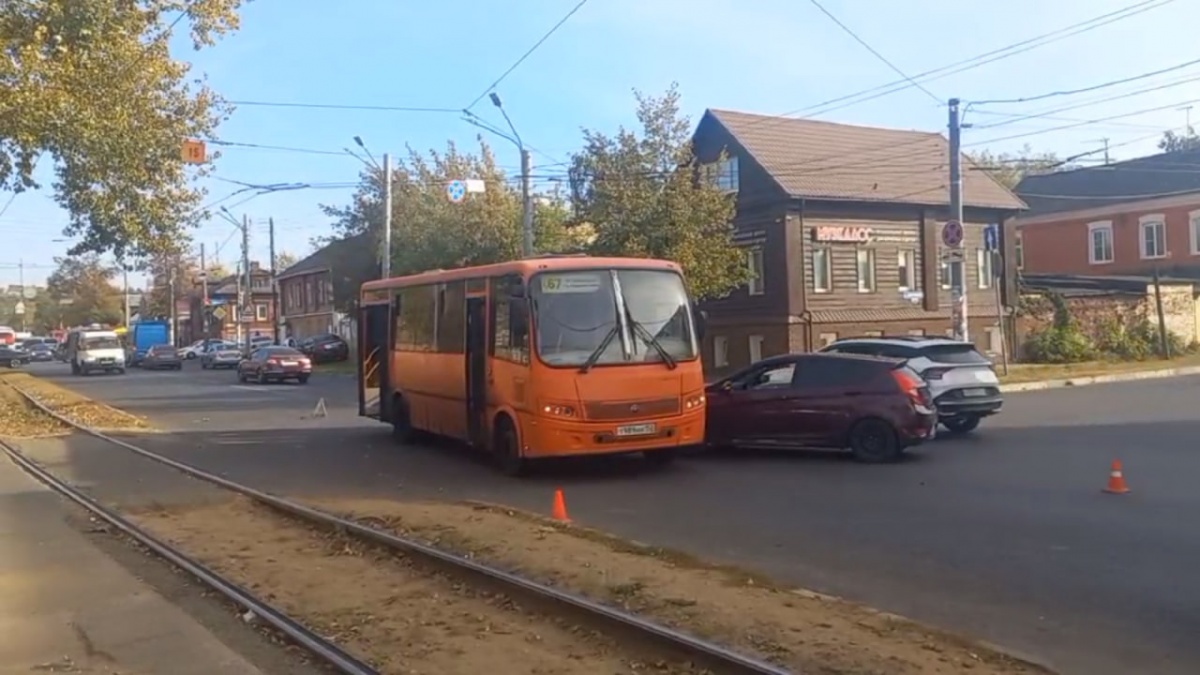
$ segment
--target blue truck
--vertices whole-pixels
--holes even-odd
[[[158,345],[170,344],[170,322],[165,320],[146,320],[134,323],[131,327],[127,338],[132,349],[129,361],[130,365],[136,366],[143,360],[149,348]]]

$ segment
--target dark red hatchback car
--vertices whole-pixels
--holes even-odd
[[[709,446],[781,448],[806,447],[849,449],[856,459],[866,462],[884,462],[897,460],[906,449],[935,436],[938,417],[928,389],[921,377],[898,360],[838,354],[794,354],[768,358],[708,386],[707,404],[707,437]]]

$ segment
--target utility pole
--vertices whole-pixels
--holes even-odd
[[[963,185],[961,161],[961,123],[959,106],[961,102],[956,97],[948,100],[949,120],[949,161],[950,181],[949,204],[949,220],[963,226]],[[951,261],[951,276],[953,304],[954,337],[959,340],[969,341],[965,256],[960,256],[957,261]],[[961,255],[961,244],[957,248]],[[954,274],[956,268],[958,273]]]
[[[1110,138],[1103,138],[1097,139],[1093,142],[1098,142],[1103,143],[1104,149],[1104,164],[1106,165],[1110,164],[1110,154],[1109,150],[1110,146]]]
[[[207,278],[208,270],[205,243],[200,243],[200,256],[202,291],[202,327],[205,339],[210,337],[209,300],[208,277]]]
[[[534,212],[531,191],[531,179],[532,165],[531,154],[523,145],[520,149],[522,194],[523,204],[523,256],[530,259],[534,254],[534,239],[533,220]]]
[[[26,326],[25,319],[26,309],[24,305],[25,294],[24,273],[24,269],[23,258],[19,258],[18,265],[19,278],[20,296],[18,300],[20,325],[20,330],[24,331]]]
[[[130,326],[131,316],[130,301],[128,275],[128,267],[122,262],[123,282],[124,310],[124,326],[127,330]],[[175,294],[172,292],[173,300]]]
[[[177,326],[178,322],[177,318],[176,287],[176,271],[172,268],[169,274],[169,317],[170,321],[169,332],[169,341],[172,346],[179,347],[178,343]]]
[[[384,153],[382,159],[384,191],[384,230],[382,234],[381,259],[381,278],[390,278],[392,243],[392,215],[393,207],[391,158],[389,153]]]
[[[248,215],[244,215],[242,222],[242,261],[244,280],[242,287],[242,295],[239,299],[239,324],[246,323],[244,317],[249,316],[254,317],[252,303],[253,296],[252,279],[249,258],[249,243],[250,221]],[[251,332],[247,324],[245,332],[245,350],[249,355],[251,344]]]
[[[272,299],[271,316],[273,327],[273,344],[280,344],[280,300],[277,279],[278,275],[275,242],[275,228],[272,216],[268,221],[269,225],[269,248],[271,283],[271,293]]]

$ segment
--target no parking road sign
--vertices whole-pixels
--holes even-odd
[[[961,246],[964,234],[962,224],[958,221],[952,220],[945,223],[942,229],[942,241],[945,246],[952,248],[957,248]]]

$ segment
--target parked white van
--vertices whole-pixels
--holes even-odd
[[[116,331],[106,330],[78,329],[69,332],[64,350],[66,360],[71,366],[72,374],[87,376],[93,372],[114,372],[123,375],[126,371],[126,361],[125,350]]]

